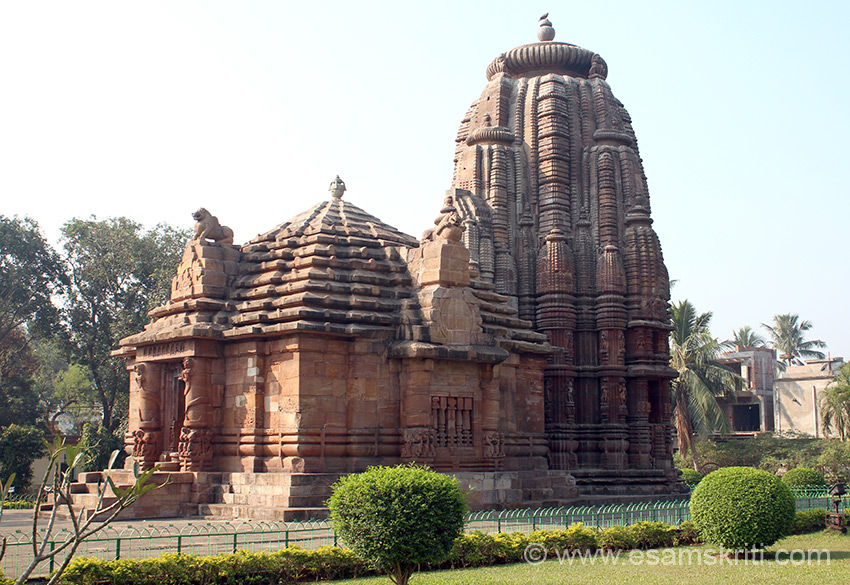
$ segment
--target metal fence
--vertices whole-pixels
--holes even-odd
[[[579,523],[604,529],[612,526],[633,524],[639,521],[659,521],[676,525],[691,518],[687,500],[648,502],[602,506],[586,506],[513,510],[471,513],[467,520],[467,530],[489,533],[504,532],[529,532],[535,530],[549,530],[566,528],[575,523]]]
[[[210,555],[246,550],[254,552],[275,550],[294,545],[309,549],[338,544],[337,537],[327,520],[284,523],[190,523],[181,527],[165,524],[119,527],[109,526],[81,544],[75,555],[108,559],[155,557],[167,553]],[[649,502],[615,505],[508,510],[471,513],[467,519],[467,532],[480,531],[488,533],[560,529],[579,523],[603,529],[616,525],[627,525],[642,521],[657,521],[675,525],[690,519],[688,499],[673,501]],[[19,530],[7,535],[7,552],[0,565],[7,575],[17,575],[30,563],[33,551],[31,533]],[[832,499],[824,490],[810,491],[795,492],[798,511],[820,508],[832,509]],[[62,543],[71,533],[63,529],[52,536],[48,545],[49,549]],[[46,576],[54,569],[54,563],[44,562],[34,576]],[[843,510],[850,509],[850,500],[846,495],[842,500]]]

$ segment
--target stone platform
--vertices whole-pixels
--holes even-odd
[[[326,500],[330,497],[332,484],[344,474],[335,473],[237,472],[158,472],[152,476],[151,481],[163,486],[150,492],[121,514],[122,519],[164,518],[199,516],[220,520],[239,519],[266,521],[291,521],[323,518],[327,516]],[[448,474],[457,478],[467,495],[470,509],[474,511],[500,509],[546,507],[568,505],[578,497],[575,480],[568,472],[555,470],[532,471],[460,472]],[[97,486],[103,477],[103,473],[84,473],[71,489],[74,505],[92,511],[97,503]],[[109,473],[118,488],[133,484],[131,471],[117,470]],[[103,499],[106,506],[115,501],[116,497],[110,493]]]

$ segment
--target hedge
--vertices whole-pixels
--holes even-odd
[[[703,479],[703,475],[697,471],[693,469],[684,468],[680,470],[682,474],[682,479],[687,486],[693,487],[697,485]]]
[[[240,551],[236,553],[208,557],[168,554],[156,558],[109,560],[74,558],[59,582],[65,585],[248,585],[271,585],[353,578],[374,574],[375,570],[349,550],[328,546],[313,551],[290,547],[273,553]],[[526,547],[532,543],[541,543],[550,555],[565,551],[624,550],[628,548],[649,548],[687,545],[700,542],[693,523],[685,522],[677,528],[658,522],[639,522],[627,527],[617,526],[601,531],[578,523],[563,530],[486,534],[478,532],[463,535],[456,539],[449,558],[441,563],[421,566],[421,570],[475,567],[522,562]]]
[[[166,554],[156,558],[138,559],[104,560],[89,558],[76,558],[68,565],[59,583],[83,585],[163,585],[193,585],[197,584],[214,585],[272,585],[312,581],[347,579],[372,574],[372,570],[349,550],[328,546],[313,550],[303,550],[292,546],[272,553],[263,552],[255,553],[244,551],[207,557],[183,554]]]
[[[794,522],[789,534],[801,534],[820,531],[825,529],[825,525],[827,510],[820,508],[796,512]]]

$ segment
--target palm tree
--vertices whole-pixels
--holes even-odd
[[[721,397],[734,401],[735,392],[743,389],[745,380],[715,359],[721,351],[721,345],[710,333],[709,328],[712,312],[707,312],[698,315],[694,306],[687,299],[671,307],[671,315],[674,329],[671,333],[671,366],[680,373],[672,384],[673,416],[679,439],[680,451],[684,458],[690,451],[695,469],[699,470],[695,446],[696,439],[717,432],[728,433],[731,426],[717,399]]]
[[[733,337],[725,342],[723,343],[732,347],[736,346],[751,347],[765,347],[766,343],[764,338],[755,332],[748,326],[745,326],[733,331]]]
[[[845,364],[838,371],[835,378],[822,393],[820,403],[822,424],[825,432],[830,433],[834,431],[843,442],[850,437],[850,364]]]
[[[812,326],[811,322],[804,320],[800,322],[798,314],[790,314],[774,315],[773,325],[761,324],[769,332],[772,346],[779,352],[779,361],[785,366],[804,363],[804,358],[814,358],[821,359],[826,356],[816,348],[825,348],[826,344],[820,340],[804,340],[804,333],[810,330]]]

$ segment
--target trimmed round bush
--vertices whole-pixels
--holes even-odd
[[[823,474],[813,469],[805,467],[798,467],[788,471],[782,476],[781,480],[792,489],[826,489],[827,485],[826,480]]]
[[[422,466],[412,464],[393,467],[371,467],[366,472],[343,477],[333,485],[333,496],[327,501],[333,526],[344,542],[360,557],[390,574],[392,581],[398,585],[406,585],[417,565],[439,562],[447,558],[457,537],[462,533],[467,508],[464,495],[455,479]]]
[[[707,475],[693,491],[690,501],[691,516],[703,539],[728,549],[736,551],[767,547],[789,533],[795,518],[795,500],[789,487],[778,478],[765,471],[746,467],[729,467],[719,469]]]

